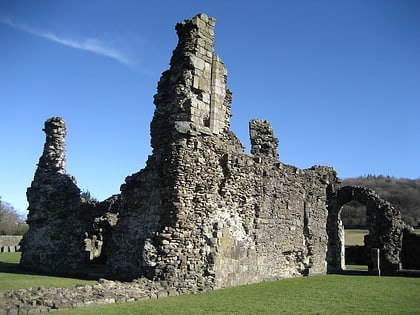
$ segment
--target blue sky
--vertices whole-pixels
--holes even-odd
[[[228,72],[228,86],[233,91],[232,114],[232,128],[249,151],[248,120],[261,117],[270,121],[280,142],[279,149],[281,161],[304,169],[316,164],[333,166],[341,178],[371,174],[410,178],[420,178],[420,0],[352,0],[228,1],[224,0],[130,1],[65,1],[57,0],[21,1],[1,0],[0,5],[0,144],[0,196],[23,214],[27,206],[25,193],[32,180],[44,143],[43,123],[49,117],[61,115],[67,122],[67,171],[76,177],[79,187],[101,200],[117,192],[125,177],[141,169],[150,153],[149,125],[154,111],[153,98],[161,73],[167,69],[177,38],[174,28],[176,23],[202,12],[216,18],[216,52],[224,62]]]

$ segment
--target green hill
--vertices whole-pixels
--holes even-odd
[[[353,186],[363,186],[373,190],[380,196],[388,201],[401,211],[402,217],[405,222],[413,226],[420,227],[420,178],[413,180],[412,179],[398,178],[387,176],[373,176],[369,175],[364,177],[350,178],[344,179],[342,182],[342,186],[350,185]],[[343,207],[342,218],[344,224],[346,228],[364,228],[366,223],[365,212],[365,207],[357,202],[350,202]]]

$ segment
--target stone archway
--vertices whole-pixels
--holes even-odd
[[[327,231],[328,237],[327,264],[327,269],[328,273],[340,273],[345,269],[344,250],[344,228],[341,221],[341,212],[343,205],[353,200],[360,202],[366,206],[366,221],[369,232],[365,237],[365,245],[368,253],[370,253],[372,248],[378,248],[380,251],[380,264],[381,274],[391,274],[396,270],[400,269],[400,255],[402,247],[402,242],[404,225],[399,210],[395,209],[390,203],[379,196],[373,191],[365,187],[353,186],[345,186],[336,191],[329,194],[328,199],[328,208]],[[372,262],[368,259],[368,267],[371,272],[373,267]]]

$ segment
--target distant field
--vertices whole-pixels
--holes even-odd
[[[368,230],[366,229],[346,229],[345,232],[345,244],[348,245],[359,245],[363,246],[364,244],[364,235],[368,234]]]
[[[345,244],[348,245],[359,245],[363,246],[364,244],[364,235],[368,234],[368,230],[366,229],[345,229]],[[420,229],[415,229],[416,234],[420,234]]]

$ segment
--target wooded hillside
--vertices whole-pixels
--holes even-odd
[[[420,178],[415,180],[400,178],[396,178],[388,176],[373,176],[369,175],[365,177],[349,178],[343,180],[342,186],[350,185],[353,186],[363,186],[373,190],[380,196],[388,201],[401,211],[402,217],[405,222],[413,226],[420,226]],[[357,202],[350,202],[343,207],[342,218],[344,224],[346,228],[359,228],[364,227],[366,222],[365,209],[366,207]]]

